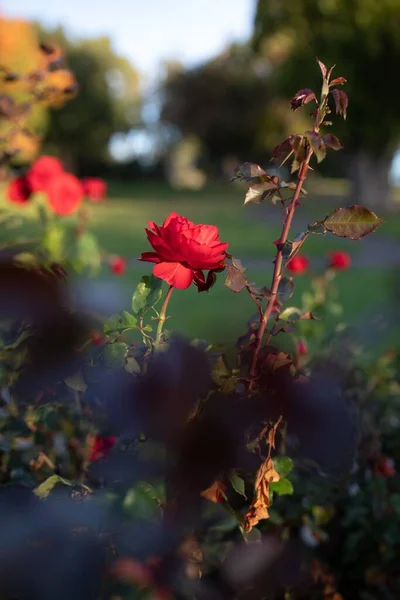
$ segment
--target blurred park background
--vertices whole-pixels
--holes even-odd
[[[280,210],[273,206],[243,206],[244,190],[229,182],[235,166],[247,160],[268,167],[271,149],[288,135],[308,128],[307,110],[291,112],[289,100],[299,88],[320,89],[320,74],[315,61],[316,56],[348,79],[349,108],[347,120],[331,119],[345,150],[332,154],[312,175],[307,186],[309,197],[298,211],[295,227],[299,232],[309,223],[324,217],[333,207],[360,202],[386,219],[376,234],[359,242],[316,236],[304,245],[315,272],[323,268],[328,250],[343,248],[352,255],[353,266],[337,278],[344,313],[337,313],[329,325],[333,329],[343,317],[371,342],[368,347],[399,346],[396,313],[399,286],[400,244],[400,135],[398,64],[400,60],[400,0],[296,0],[204,0],[194,3],[177,0],[130,0],[71,0],[59,4],[45,0],[2,0],[0,18],[0,65],[20,71],[33,69],[39,40],[54,41],[66,51],[68,63],[80,86],[77,97],[58,110],[36,109],[27,124],[42,138],[40,151],[61,157],[66,167],[80,176],[101,176],[109,182],[109,199],[93,211],[93,227],[104,250],[127,258],[130,267],[121,279],[120,294],[113,297],[111,309],[125,308],[139,274],[150,272],[150,266],[136,261],[138,254],[149,249],[144,230],[148,219],[159,223],[173,210],[197,222],[216,224],[222,240],[230,242],[230,253],[241,258],[259,285],[270,285],[274,244],[280,230]],[[244,321],[253,311],[248,297],[233,296],[221,281],[203,298],[194,289],[175,296],[170,312],[181,317],[173,324],[190,335],[231,342],[243,331]],[[100,279],[89,286],[96,298],[107,296],[107,284],[113,276],[104,270]],[[30,162],[40,148],[23,143],[16,169]],[[296,296],[306,289],[307,279],[299,276]],[[201,321],[192,309],[202,302]],[[29,227],[29,207],[23,210]],[[54,73],[56,85],[63,72]]]

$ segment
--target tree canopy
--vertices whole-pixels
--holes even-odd
[[[139,75],[128,60],[116,54],[108,37],[102,37],[74,41],[68,39],[62,27],[52,31],[39,30],[41,38],[55,41],[64,49],[70,69],[75,75],[80,89],[76,98],[59,110],[49,113],[45,141],[46,145],[58,151],[69,166],[84,172],[93,163],[105,161],[109,158],[108,145],[111,137],[114,133],[127,131],[138,122],[140,102],[139,89]]]

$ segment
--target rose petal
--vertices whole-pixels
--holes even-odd
[[[153,274],[157,277],[165,281],[170,285],[178,289],[185,289],[189,287],[193,280],[193,274],[192,270],[184,266],[178,262],[163,262],[156,265],[153,270]]]

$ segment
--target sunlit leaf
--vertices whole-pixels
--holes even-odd
[[[358,240],[374,232],[383,221],[374,213],[365,207],[357,205],[337,209],[330,214],[323,222],[326,229],[339,237],[349,238],[354,240]]]

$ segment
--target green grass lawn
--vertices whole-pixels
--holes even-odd
[[[261,285],[269,285],[271,280],[273,254],[275,249],[272,242],[280,233],[279,217],[280,211],[276,206],[276,216],[270,217],[270,213],[261,206],[243,206],[243,191],[234,186],[217,186],[198,192],[175,191],[160,185],[143,185],[131,186],[110,184],[110,197],[105,203],[89,207],[91,227],[106,252],[128,256],[131,265],[126,275],[118,279],[108,273],[106,268],[102,270],[101,277],[104,281],[117,282],[123,292],[120,307],[129,309],[131,293],[140,275],[152,272],[150,264],[135,262],[140,253],[150,249],[144,230],[149,219],[160,224],[172,210],[184,215],[196,222],[214,224],[219,227],[221,240],[230,242],[229,250],[234,255],[248,261],[250,278]],[[176,290],[171,302],[171,328],[196,337],[205,337],[215,342],[231,343],[245,330],[247,320],[254,312],[254,306],[247,294],[233,294],[223,284],[223,274],[217,284],[208,294],[199,294],[195,288],[182,292]],[[395,295],[391,288],[392,276],[390,270],[351,269],[338,275],[337,280],[345,313],[339,320],[352,322],[376,307],[384,311]],[[361,242],[357,243],[328,236],[310,236],[304,247],[304,253],[311,257],[323,258],[328,250],[343,248],[355,255],[359,251]],[[299,218],[304,222],[304,214],[310,221],[323,218],[332,208],[339,205],[337,199],[317,195],[317,199],[304,201],[304,206],[298,209]],[[14,239],[28,235],[35,236],[39,228],[35,220],[35,205],[16,210],[18,214],[26,217],[22,232],[16,229],[6,234]],[[290,303],[295,305],[308,284],[308,277],[298,277],[296,281],[297,292]],[[266,258],[265,269],[261,270],[259,264],[255,266],[254,259]],[[332,330],[338,323],[339,319],[331,319],[326,325]],[[397,336],[392,333],[390,342],[398,345]],[[385,225],[379,232],[385,235]],[[294,232],[302,231],[294,226]],[[392,219],[391,230],[395,227]]]

